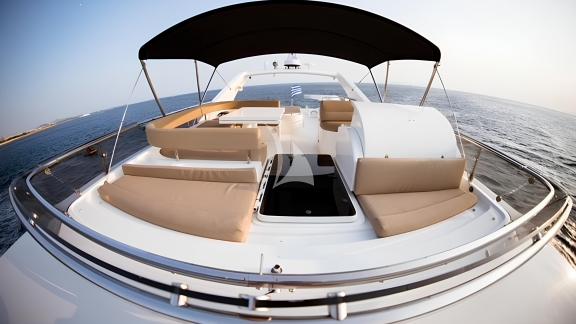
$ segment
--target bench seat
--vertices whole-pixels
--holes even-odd
[[[280,102],[276,101],[231,101],[211,103],[189,109],[154,120],[148,123],[146,127],[147,142],[152,146],[160,148],[160,153],[167,157],[197,159],[198,154],[202,159],[227,160],[233,156],[237,159],[248,161],[265,161],[267,156],[265,140],[261,137],[259,129],[235,128],[231,125],[220,124],[218,119],[205,120],[195,127],[179,127],[190,124],[207,117],[211,114],[220,111],[237,109],[243,107],[279,107]],[[228,154],[233,150],[235,154]]]
[[[174,167],[124,166],[125,175],[112,183],[105,182],[98,190],[101,198],[108,203],[125,212],[140,219],[159,226],[184,233],[214,239],[236,242],[243,242],[247,239],[251,226],[253,214],[253,208],[258,189],[255,169],[198,169]]]
[[[365,214],[379,237],[385,237],[405,233],[423,228],[445,220],[457,215],[474,206],[477,202],[477,197],[472,193],[468,191],[468,183],[463,177],[465,166],[465,159],[400,159],[378,158],[359,158],[357,164],[354,191]]]
[[[440,191],[363,195],[358,197],[359,202],[378,236],[383,237],[409,232],[446,220],[474,206],[477,200],[475,195],[459,189],[438,190]]]
[[[147,129],[148,142],[153,146],[160,148],[160,153],[166,157],[184,159],[228,160],[247,161],[265,161],[267,157],[267,145],[265,144],[259,128],[226,128],[214,127],[198,128],[176,129],[157,129],[152,130],[149,125]]]

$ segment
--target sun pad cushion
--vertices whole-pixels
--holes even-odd
[[[112,183],[106,183],[97,190],[102,199],[117,208],[135,217],[156,225],[173,230],[202,237],[235,242],[242,242],[246,240],[251,226],[254,204],[258,188],[258,183],[235,183],[181,180],[147,177],[130,176],[124,176]]]

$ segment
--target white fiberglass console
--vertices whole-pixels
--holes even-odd
[[[352,121],[349,127],[341,126],[338,131],[336,146],[336,160],[345,180],[349,187],[353,189],[357,158],[438,158],[460,158],[461,156],[453,129],[446,117],[435,108],[384,103],[362,102],[353,102],[354,110]]]

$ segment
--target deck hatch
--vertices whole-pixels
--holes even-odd
[[[347,217],[354,216],[356,212],[346,189],[330,155],[302,154],[298,155],[286,154],[277,154],[274,158],[259,213],[266,216],[281,216],[298,218],[307,217]]]

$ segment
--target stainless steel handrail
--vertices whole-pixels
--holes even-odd
[[[115,279],[101,272],[78,258],[64,249],[55,245],[41,228],[30,234],[53,255],[89,280],[133,302],[165,314],[169,314],[179,318],[188,319],[183,313],[179,312],[182,308],[172,306],[168,303],[160,301],[151,294],[126,284],[117,278]],[[443,305],[447,305],[491,284],[512,271],[529,259],[543,247],[560,228],[569,215],[564,211],[571,206],[571,201],[568,199],[556,213],[554,218],[553,216],[541,226],[542,228],[551,227],[542,237],[538,235],[540,239],[516,254],[513,259],[497,266],[481,278],[476,278],[473,292],[468,289],[450,294],[442,293],[443,298],[437,294],[435,296],[441,298]],[[211,307],[211,311],[227,313],[226,311],[217,306]],[[290,302],[304,302],[311,299],[290,299]],[[541,233],[538,228],[521,241],[533,236],[535,232]],[[457,290],[470,281],[451,287]],[[28,231],[32,231],[30,223],[23,223]],[[14,198],[11,191],[10,199],[14,205]],[[20,211],[16,210],[19,217],[24,218]],[[427,299],[433,296],[426,296],[418,300]],[[400,304],[405,304],[415,302],[411,300]],[[374,308],[369,311],[378,311],[380,308]],[[336,301],[332,301],[329,305],[333,305]],[[512,250],[521,245],[517,244]],[[366,299],[372,298],[365,295]],[[276,301],[282,303],[282,299]],[[557,222],[553,222],[557,217]],[[256,310],[257,315],[260,315]],[[266,314],[262,315],[271,316]]]
[[[444,252],[409,261],[387,266],[348,272],[312,274],[264,274],[224,270],[182,262],[147,252],[113,240],[77,222],[66,216],[50,204],[35,190],[30,181],[31,177],[51,164],[55,163],[87,146],[82,147],[38,167],[27,177],[26,182],[33,196],[60,221],[84,237],[116,253],[154,267],[188,276],[212,281],[245,286],[261,287],[270,285],[295,287],[326,286],[356,283],[371,282],[416,273],[445,264],[469,255],[478,251],[511,233],[536,215],[550,201],[554,194],[554,189],[548,181],[537,172],[523,165],[502,153],[488,146],[468,138],[469,142],[494,153],[515,166],[525,170],[546,185],[550,191],[546,198],[528,212],[508,225],[480,239]]]

